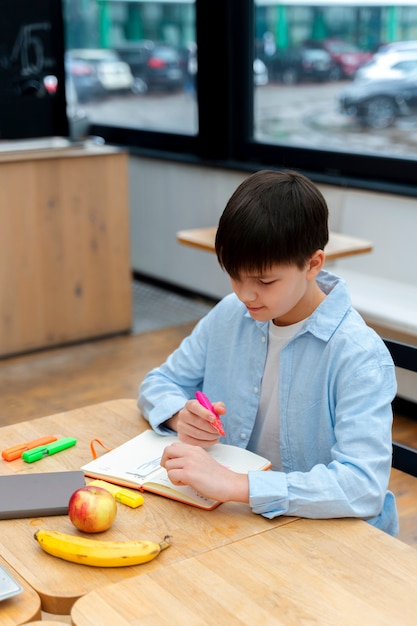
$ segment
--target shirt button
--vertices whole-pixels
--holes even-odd
[[[245,433],[241,433],[240,436],[241,440],[245,440],[246,439],[246,435]]]
[[[262,335],[261,338],[261,342],[264,343],[265,343],[266,339],[265,336]]]
[[[255,386],[253,390],[256,395],[259,391],[259,388]]]

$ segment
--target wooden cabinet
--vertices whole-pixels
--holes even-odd
[[[0,356],[127,331],[131,328],[132,310],[128,191],[128,155],[118,149],[105,146],[86,145],[38,150],[13,150],[0,152]]]

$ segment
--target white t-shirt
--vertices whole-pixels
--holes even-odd
[[[287,326],[275,326],[271,320],[269,324],[269,337],[267,357],[262,382],[260,402],[253,431],[248,445],[249,449],[269,459],[272,463],[272,469],[281,471],[280,438],[279,384],[280,366],[280,354],[282,349],[304,324],[304,320],[295,324]]]

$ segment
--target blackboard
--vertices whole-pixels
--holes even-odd
[[[64,39],[61,0],[1,0],[0,27],[0,139],[17,139],[37,137],[68,136],[68,123],[66,113],[65,90]]]

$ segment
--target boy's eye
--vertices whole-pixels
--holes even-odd
[[[270,285],[274,283],[275,282],[277,281],[273,280],[265,280],[259,279],[259,281],[261,284],[267,286],[265,285]]]

